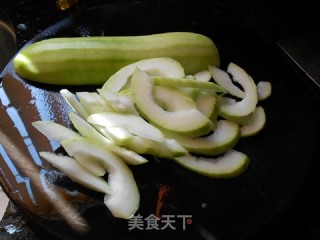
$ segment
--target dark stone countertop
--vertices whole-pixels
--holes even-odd
[[[219,0],[215,1],[205,0],[200,1],[196,0],[173,1],[167,0],[154,0],[159,4],[182,4],[189,5],[205,4],[209,7],[214,8],[217,15],[228,16],[233,21],[241,24],[256,34],[266,45],[272,51],[278,51],[276,43],[280,40],[306,33],[311,33],[319,27],[318,14],[318,8],[310,1],[287,1],[283,2],[269,1],[227,0],[223,1]],[[287,209],[286,209],[268,226],[260,232],[253,236],[251,240],[304,239],[320,239],[320,201],[319,194],[313,194],[316,188],[315,181],[317,173],[319,170],[319,163],[315,161],[310,173],[300,190],[296,198]],[[78,4],[66,11],[62,11],[57,8],[54,0],[50,1],[34,1],[28,0],[8,1],[0,0],[0,8],[7,12],[15,28],[17,36],[17,47],[19,48],[31,38],[46,28],[67,16],[83,9],[112,1],[92,0],[93,1],[79,0]],[[19,214],[12,209],[10,204],[4,220],[0,224],[0,239],[15,240],[22,239],[39,240],[28,227]],[[10,222],[19,227],[21,231],[13,234],[6,232],[5,228]],[[316,130],[320,133],[319,129]]]

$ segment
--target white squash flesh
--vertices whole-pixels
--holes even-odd
[[[111,92],[106,90],[100,89],[98,91],[100,95],[109,105],[113,109],[109,110],[112,111],[122,113],[126,113],[131,114],[138,115],[138,113],[135,108],[134,105],[134,103],[129,94],[125,94],[116,92]]]
[[[103,104],[100,100],[93,96],[91,92],[76,92],[76,95],[79,100],[80,104],[81,104],[88,114],[92,114],[100,112],[109,111],[110,111],[110,107],[105,103]]]
[[[130,114],[110,112],[101,112],[103,113],[98,113],[90,115],[87,119],[89,123],[102,126],[107,128],[111,128],[118,127],[123,128],[129,132],[134,135],[140,136],[157,141],[161,142],[164,140],[164,136],[161,131],[157,128],[150,124],[141,117],[136,115]]]
[[[257,90],[259,102],[260,101],[267,99],[271,94],[272,92],[272,86],[270,82],[266,81],[261,81],[257,83]]]
[[[197,108],[201,112],[211,120],[213,121],[216,119],[218,111],[217,100],[217,94],[214,92],[200,92],[195,100]]]
[[[211,74],[210,74],[209,70],[204,70],[199,72],[198,72],[194,74],[194,78],[198,81],[207,82],[209,82],[211,78]]]
[[[126,163],[132,165],[138,165],[143,164],[148,162],[148,160],[135,152],[129,150],[113,143],[108,139],[100,134],[97,130],[86,121],[72,112],[70,112],[69,116],[74,126],[79,132],[82,136],[89,138],[94,139],[100,142],[109,150],[110,150],[122,158],[125,162]]]
[[[192,98],[188,95],[183,92],[178,90],[177,88],[169,87],[155,86],[153,91],[154,97],[154,99],[156,103],[167,111],[172,112],[180,110],[196,108],[196,104]]]
[[[36,121],[31,124],[40,132],[49,139],[52,140],[59,142],[63,141],[63,140],[81,137],[81,135],[66,127],[52,121],[46,120],[42,120],[44,121]]]

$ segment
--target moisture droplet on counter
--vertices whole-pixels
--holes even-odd
[[[13,224],[10,224],[6,226],[5,225],[5,229],[7,233],[12,234],[17,233],[22,231],[20,227],[18,227]]]
[[[26,24],[21,23],[17,25],[17,29],[22,30],[27,30],[27,28],[28,28]]]

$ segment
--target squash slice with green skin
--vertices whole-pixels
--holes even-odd
[[[241,68],[237,65],[233,63],[230,63],[227,70],[233,77],[233,80],[238,82],[244,89],[245,95],[240,101],[236,101],[234,102],[226,97],[222,97],[219,101],[219,115],[225,118],[230,120],[246,116],[250,114],[254,111],[256,106],[258,102],[258,98],[256,85],[252,78]]]
[[[79,100],[80,104],[81,104],[88,114],[91,114],[99,112],[110,111],[111,109],[107,104],[102,102],[93,95],[93,92],[76,92],[76,96]]]
[[[152,141],[154,140],[144,138],[139,136],[134,136],[131,141],[127,143],[124,147],[133,151],[140,154],[146,154],[161,158],[172,159],[175,157],[182,156],[186,155],[188,152],[184,147],[175,140],[173,139],[166,139],[165,138],[163,142]]]
[[[108,172],[108,183],[112,193],[105,195],[104,202],[114,217],[128,219],[132,217],[139,207],[140,200],[140,196],[138,188],[132,172],[124,162],[116,155],[104,147],[103,144],[93,140],[84,138],[79,138],[75,139],[71,139],[60,142],[61,144],[68,154],[76,158],[80,156],[84,158],[85,156],[88,160],[92,158],[100,162]]]
[[[165,135],[174,139],[177,141],[190,152],[194,153],[199,154],[210,156],[221,154],[234,147],[237,143],[239,139],[240,135],[239,126],[235,123],[230,121],[224,120],[220,120],[217,125],[217,129],[211,134],[207,136],[194,138],[175,134],[169,132],[165,132]]]
[[[111,107],[110,111],[122,113],[126,113],[130,114],[139,115],[134,106],[134,103],[130,95],[131,94],[120,93],[122,92],[111,92],[106,90],[100,89],[98,89],[99,95],[99,96],[105,100],[107,104]]]
[[[205,158],[193,156],[189,154],[189,155],[181,157],[175,158],[175,162],[188,169],[195,172],[208,177],[217,178],[229,178],[237,176],[243,172],[247,167],[249,163],[249,158],[244,154],[238,151],[234,150],[228,150],[224,155],[214,158]]]
[[[251,116],[247,121],[247,122],[240,127],[241,137],[246,137],[255,135],[261,131],[264,127],[266,123],[266,115],[264,110],[263,107],[259,106],[255,108],[255,110]]]
[[[81,135],[66,127],[52,121],[51,121],[45,120],[47,121],[37,121],[32,123],[33,126],[44,135],[49,139],[56,141],[60,143],[65,140],[70,139],[81,138],[82,136]],[[79,164],[91,173],[96,176],[103,176],[106,172],[105,170],[99,162],[93,160],[91,161],[84,161],[83,159],[79,158],[75,160],[77,160]],[[61,161],[60,159],[56,161]],[[50,158],[53,156],[49,156]]]
[[[153,84],[157,86],[176,87],[178,86],[184,88],[191,88],[198,89],[206,91],[211,91],[215,92],[226,93],[225,89],[218,85],[212,82],[198,81],[193,79],[183,78],[177,78],[158,76],[152,76]]]
[[[111,188],[106,181],[102,178],[94,175],[81,165],[78,161],[73,158],[68,156],[58,155],[54,153],[50,152],[40,152],[39,155],[43,158],[49,162],[55,167],[65,174],[71,179],[75,182],[92,190],[108,194],[112,192]]]
[[[91,125],[89,123],[73,112],[70,112],[69,115],[71,121],[74,126],[79,132],[82,136],[89,138],[94,139],[100,142],[104,145],[104,147],[110,150],[123,159],[124,162],[130,165],[137,165],[144,164],[148,162],[148,160],[135,152],[127,149],[115,144],[105,137],[100,133]]]
[[[32,122],[33,127],[34,127],[45,136],[49,139],[52,140],[59,142],[60,142],[64,140],[80,137],[82,136],[72,130],[62,125],[52,121],[48,120],[41,120],[43,121],[38,121]]]
[[[86,119],[89,123],[102,126],[108,128],[117,127],[121,127],[129,132],[134,135],[140,136],[157,141],[161,142],[164,140],[164,136],[160,130],[151,124],[146,121],[141,117],[136,115],[123,113],[107,112],[103,112],[99,113],[93,114]]]
[[[103,91],[117,92],[121,91],[123,88],[129,84],[128,81],[134,72],[136,68],[140,69],[147,72],[152,75],[166,76],[169,77],[175,77],[179,78],[184,76],[184,70],[180,63],[171,58],[154,58],[150,59],[147,59],[136,62],[122,68],[110,77],[104,84],[102,88]]]
[[[224,88],[228,93],[239,98],[243,98],[245,95],[244,91],[237,87],[232,81],[228,73],[219,68],[215,66],[209,66],[208,68],[214,81]]]
[[[213,125],[209,118],[204,115],[196,108],[188,109],[172,112],[166,111],[159,106],[155,101],[153,94],[153,85],[151,77],[146,73],[138,69],[136,69],[131,79],[131,85],[132,93],[135,103],[137,109],[141,115],[154,125],[161,129],[165,129],[177,133],[184,135],[195,136],[193,137],[200,136],[209,132],[213,127]]]
[[[75,112],[81,116],[82,118],[87,119],[88,116],[90,115],[83,106],[78,100],[76,96],[73,93],[66,89],[62,89],[61,91],[60,89],[60,93],[68,104],[72,109]]]

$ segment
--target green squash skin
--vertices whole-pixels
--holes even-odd
[[[211,171],[207,169],[203,169],[196,166],[190,166],[189,164],[183,163],[185,162],[177,159],[176,157],[174,161],[178,164],[191,171],[204,176],[206,177],[218,179],[228,179],[233,178],[238,176],[247,170],[248,166],[249,166],[250,160],[247,156],[245,156],[241,165],[231,171],[220,171],[222,172],[216,171]]]
[[[209,141],[206,144],[205,142],[199,143],[196,138],[194,139],[189,137],[185,137],[180,135],[173,134],[168,131],[164,131],[164,133],[166,137],[175,139],[178,142],[190,152],[194,154],[200,154],[206,156],[215,156],[223,153],[237,145],[240,139],[240,129],[237,125],[235,134],[228,141],[224,142],[218,142],[214,143]],[[218,133],[221,134],[223,133]]]
[[[201,147],[185,146],[182,144],[187,150],[193,153],[205,155],[209,156],[213,156],[218,155],[223,153],[229,149],[231,149],[236,146],[236,145],[239,141],[240,137],[240,132],[239,130],[237,134],[228,144],[224,144],[213,146],[215,145],[209,146],[204,146],[202,149]]]
[[[65,85],[102,85],[110,76],[123,67],[137,61],[150,58],[165,57],[172,58],[181,63],[185,70],[186,74],[193,74],[204,69],[211,65],[220,66],[220,58],[217,48],[212,40],[204,35],[188,32],[167,32],[169,33],[154,34],[141,36],[89,37],[57,38],[48,39],[37,42],[27,46],[20,51],[13,60],[14,69],[18,75],[25,79],[48,84]]]

